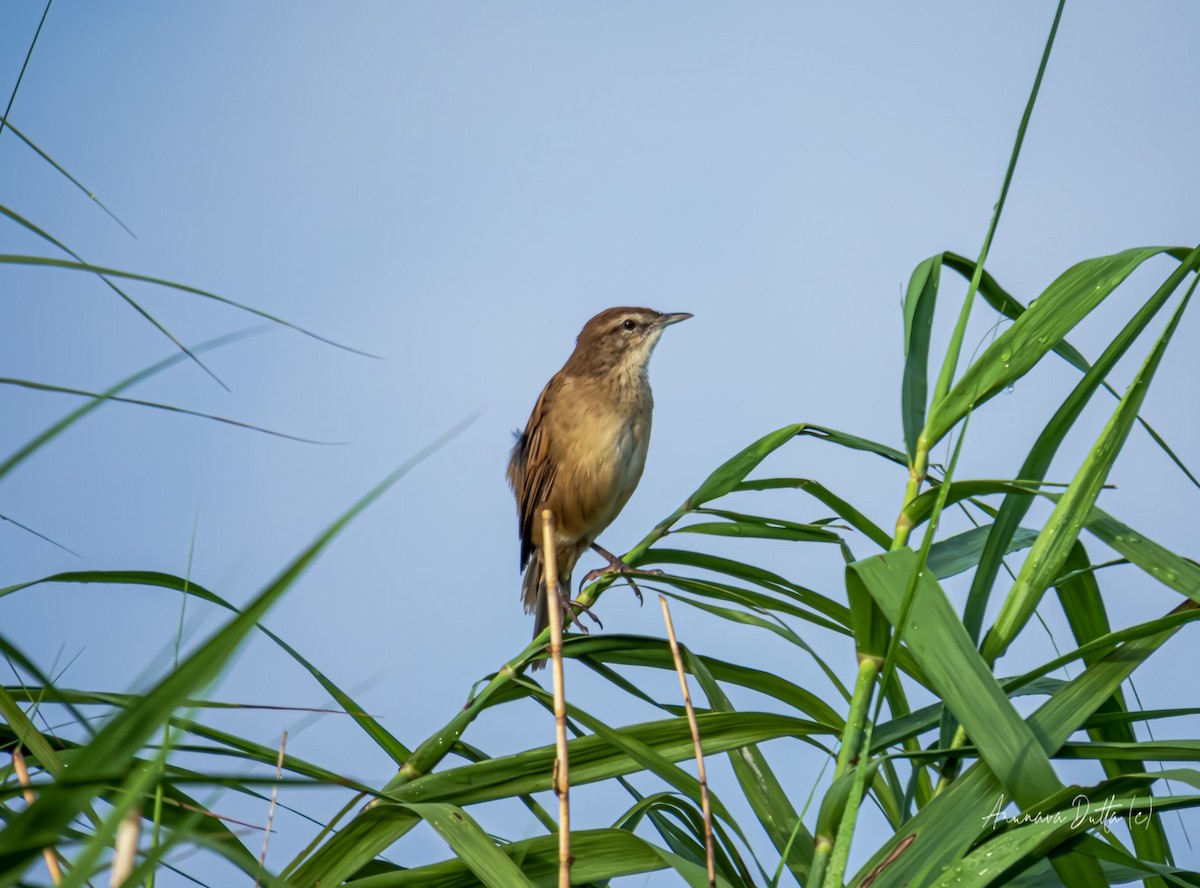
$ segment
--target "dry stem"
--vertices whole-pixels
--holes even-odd
[[[125,883],[133,871],[136,861],[141,818],[140,812],[135,805],[123,819],[118,829],[110,879],[111,888],[118,888]]]
[[[13,766],[19,781],[24,788],[23,796],[28,806],[34,804],[35,796],[31,788],[31,782],[22,751],[18,745],[12,752]],[[53,848],[45,848],[42,853],[51,877],[53,884],[58,885],[62,880],[62,873],[57,858],[56,853]]]
[[[264,869],[268,846],[272,828],[273,818],[277,803],[278,789],[278,782],[281,778],[287,738],[287,731],[282,732],[277,760],[276,783],[273,787],[268,812],[263,844],[259,862],[260,870]],[[255,888],[260,885],[260,878],[256,874]]]
[[[702,812],[704,823],[708,881],[711,888],[715,887],[715,859],[712,820],[703,754],[696,716],[691,699],[685,672],[674,630],[666,597],[660,594],[660,599],[672,654],[681,685],[689,726],[693,741],[700,788]]]
[[[556,758],[552,785],[559,799],[559,888],[569,888],[571,862],[569,824],[569,775],[563,665],[562,660],[562,614],[559,603],[554,521],[553,511],[546,509],[541,512],[542,525],[543,567],[546,590],[553,682],[554,710],[556,725]]]

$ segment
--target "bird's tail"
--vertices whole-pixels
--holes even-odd
[[[533,637],[537,638],[548,625],[548,603],[551,599],[547,594],[541,551],[535,551],[531,557],[525,573],[522,585],[522,595],[525,613],[535,613]],[[570,590],[571,579],[569,572],[565,577],[559,576],[560,589]],[[537,670],[545,667],[547,659],[534,660],[530,669]],[[558,606],[558,596],[554,596],[554,606]]]

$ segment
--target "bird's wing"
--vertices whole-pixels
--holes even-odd
[[[521,546],[520,565],[523,570],[537,544],[538,507],[549,499],[557,469],[549,444],[546,417],[558,386],[557,376],[543,390],[531,414],[524,432],[513,447],[508,469],[508,478],[517,499]]]

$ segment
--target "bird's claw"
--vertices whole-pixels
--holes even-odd
[[[567,629],[573,622],[583,634],[589,634],[589,629],[578,619],[581,613],[585,614],[593,620],[599,628],[604,629],[601,620],[592,612],[588,606],[577,600],[571,599],[560,589],[559,600],[560,605],[567,618],[562,628]]]
[[[632,588],[640,604],[644,604],[643,595],[633,577],[638,576],[659,576],[664,573],[661,569],[643,569],[631,567],[618,559],[614,559],[609,565],[604,568],[594,570],[585,575],[580,584],[579,588],[580,592],[588,584],[603,577],[612,575],[625,576],[629,584]]]
[[[640,606],[644,606],[644,599],[639,587],[631,578],[627,578],[628,581],[636,596]],[[657,572],[661,574],[661,571]]]

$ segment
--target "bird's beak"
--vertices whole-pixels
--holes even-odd
[[[669,313],[663,314],[659,317],[657,322],[659,327],[665,327],[692,318],[694,315],[690,313],[683,312],[679,313]]]

